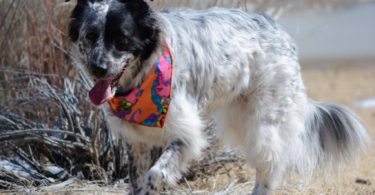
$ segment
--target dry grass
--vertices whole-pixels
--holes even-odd
[[[90,81],[84,72],[81,64],[69,52],[69,41],[64,30],[59,30],[59,26],[67,23],[69,13],[56,14],[56,5],[63,0],[33,0],[29,1],[15,0],[13,1],[0,1],[0,12],[3,16],[0,31],[1,58],[0,71],[0,141],[2,145],[0,152],[0,189],[17,189],[36,186],[45,186],[74,177],[92,180],[102,180],[107,182],[127,176],[124,154],[124,143],[116,141],[109,132],[104,121],[104,113],[99,109],[93,108],[87,100],[87,91],[90,87]]]
[[[85,95],[91,83],[83,72],[79,61],[70,55],[69,46],[65,31],[68,17],[71,6],[59,6],[64,0],[0,0],[0,144],[4,145],[0,151],[0,160],[9,159],[19,163],[17,159],[30,160],[31,168],[42,171],[36,180],[30,180],[15,173],[9,173],[0,166],[0,189],[15,190],[19,193],[74,194],[123,194],[127,184],[112,184],[126,175],[126,162],[122,162],[124,149],[111,136],[104,125],[102,113],[89,105]],[[191,171],[176,189],[168,190],[167,194],[249,194],[254,182],[254,171],[230,152],[222,150],[218,142],[208,153],[206,158],[192,167]],[[322,68],[310,67],[304,68],[303,75],[310,96],[314,99],[342,103],[350,106],[354,100],[375,96],[375,67],[360,67],[353,64],[341,66]],[[358,169],[348,165],[338,177],[315,178],[309,183],[295,175],[291,175],[289,183],[280,189],[276,194],[375,194],[375,174],[374,151],[360,160]],[[341,6],[340,0],[325,1],[321,0],[300,1],[258,0],[254,1],[238,0],[192,0],[188,1],[170,0],[155,0],[156,6],[160,8],[167,6],[180,6],[202,8],[214,6],[241,7],[248,10],[265,11],[276,16],[286,10],[294,10],[311,8],[328,9]],[[69,177],[55,177],[53,182],[44,179],[43,167],[53,164],[63,168]],[[353,108],[368,124],[372,137],[375,133],[375,109],[367,109]],[[66,143],[77,145],[82,149],[78,155],[74,147],[66,147]],[[374,184],[359,184],[354,181],[359,178]],[[67,156],[68,161],[61,160],[62,156]],[[85,180],[72,179],[79,177]],[[85,156],[79,160],[77,156]]]

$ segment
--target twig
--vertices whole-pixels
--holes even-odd
[[[57,191],[64,188],[69,187],[67,186],[71,185],[77,181],[77,179],[73,178],[70,179],[65,181],[58,184],[51,185],[46,187],[41,188],[42,191],[47,191],[51,192],[52,190],[52,192]]]
[[[92,142],[88,139],[88,138],[78,134],[72,132],[60,130],[48,129],[26,129],[24,130],[4,130],[4,131],[0,133],[0,142],[5,141],[13,140],[16,139],[20,139],[26,137],[31,135],[29,134],[35,134],[54,133],[59,133],[64,134],[75,137],[79,138],[84,141],[88,143]]]

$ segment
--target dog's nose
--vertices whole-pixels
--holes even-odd
[[[90,64],[90,68],[93,75],[98,78],[102,78],[102,77],[106,76],[106,75],[108,71],[108,67],[105,65],[92,62]]]

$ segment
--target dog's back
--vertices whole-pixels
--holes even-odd
[[[175,84],[184,85],[179,87],[184,89],[200,102],[202,107],[208,106],[212,103],[222,98],[228,99],[230,101],[240,96],[246,96],[254,91],[259,90],[259,85],[269,85],[269,82],[277,83],[284,82],[291,77],[295,80],[299,80],[299,65],[297,61],[297,54],[296,47],[291,39],[272,19],[262,14],[249,13],[236,9],[213,8],[205,11],[189,10],[176,10],[162,14],[165,27],[166,37],[170,42],[175,58]],[[182,81],[179,79],[187,79]]]

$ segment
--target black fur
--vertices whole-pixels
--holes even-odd
[[[127,144],[127,150],[128,168],[128,172],[129,180],[130,190],[129,194],[138,194],[140,190],[140,186],[138,186],[137,181],[139,176],[138,176],[136,163],[133,161],[137,160],[133,158],[135,158],[132,151],[132,146],[129,144]]]
[[[347,144],[350,138],[351,133],[343,130],[347,129],[354,132],[354,128],[349,119],[345,114],[341,107],[334,105],[324,104],[325,107],[317,107],[320,119],[320,122],[316,117],[315,119],[316,123],[320,123],[321,128],[318,129],[319,133],[319,139],[323,150],[327,149],[325,145],[327,139],[334,139],[337,146],[337,148],[344,148],[348,147]]]
[[[84,21],[84,15],[88,14],[86,13],[87,9],[86,10],[87,4],[87,2],[85,1],[78,1],[77,5],[75,7],[72,12],[70,25],[69,26],[69,36],[72,41],[75,42],[78,40],[81,26]]]
[[[71,15],[71,21],[69,27],[69,33],[70,39],[74,42],[78,41],[81,37],[80,35],[84,30],[85,36],[82,36],[86,44],[95,44],[100,35],[99,32],[104,32],[104,37],[105,47],[108,49],[115,48],[120,51],[125,51],[131,53],[142,61],[148,59],[159,43],[159,36],[161,32],[156,15],[146,2],[142,0],[123,0],[113,1],[110,5],[109,10],[104,21],[98,21],[95,10],[90,9],[90,3],[99,2],[101,0],[79,0]],[[83,24],[85,24],[85,29],[83,29]]]

